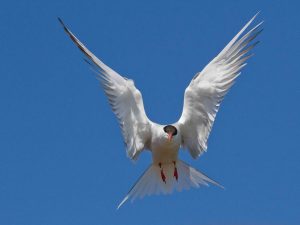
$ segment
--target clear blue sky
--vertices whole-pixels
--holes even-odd
[[[6,1],[1,4],[0,17],[1,62],[0,73],[0,225],[113,225],[117,224],[144,225],[293,225],[300,224],[300,169],[299,118],[300,78],[299,63],[300,53],[299,4],[294,1],[159,1]],[[237,82],[223,102],[209,140],[208,151],[197,161],[191,159],[186,151],[181,153],[182,158],[225,186],[225,190],[214,187],[195,189],[167,196],[155,196],[125,204],[118,212],[115,208],[135,181],[151,161],[149,153],[143,154],[135,165],[127,158],[118,124],[94,75],[83,60],[83,56],[66,35],[57,20],[59,15],[71,29],[98,57],[121,74],[134,79],[137,86],[143,93],[145,108],[150,119],[163,124],[175,122],[181,114],[184,90],[196,72],[200,71],[259,9],[261,13],[256,21],[265,20],[264,31],[259,38],[261,42]],[[165,91],[168,86],[174,87],[172,91]]]

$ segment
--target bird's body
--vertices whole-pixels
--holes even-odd
[[[145,112],[141,93],[135,86],[133,81],[122,76],[107,66],[85,47],[59,19],[65,30],[72,40],[88,58],[95,70],[99,75],[103,88],[111,106],[119,122],[127,149],[127,154],[130,159],[135,160],[143,150],[150,150],[152,154],[152,163],[128,193],[124,200],[120,203],[119,207],[129,198],[134,198],[155,193],[170,193],[175,189],[179,191],[183,189],[188,189],[191,187],[197,187],[211,183],[221,187],[218,183],[207,177],[207,176],[178,159],[178,153],[180,148],[187,148],[193,158],[199,157],[207,148],[207,141],[221,102],[228,91],[236,79],[240,75],[240,71],[246,64],[246,60],[252,55],[247,53],[259,42],[252,42],[262,30],[260,23],[245,34],[241,36],[252,22],[256,16],[254,16],[214,59],[200,72],[195,75],[186,89],[184,96],[184,102],[182,114],[179,120],[173,124],[169,125],[162,125],[152,122],[147,116]]]
[[[163,128],[165,127],[165,126],[153,123],[152,126],[152,133],[151,142],[149,148],[151,150],[152,154],[153,163],[156,164],[162,163],[163,164],[172,163],[172,162],[177,160],[178,156],[179,149],[181,145],[181,137],[179,132],[177,128],[178,134],[174,136],[173,137],[171,142],[168,138],[168,134],[164,132]]]

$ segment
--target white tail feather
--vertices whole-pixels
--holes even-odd
[[[176,166],[178,173],[178,180],[175,179],[174,172],[175,166],[173,163],[167,164],[163,164],[161,168],[157,165],[153,164],[143,173],[134,185],[130,190],[126,196],[118,206],[118,210],[129,198],[132,201],[138,197],[142,198],[146,195],[157,194],[163,193],[164,194],[171,194],[175,188],[178,192],[191,187],[199,188],[202,185],[209,186],[209,183],[211,183],[222,188],[224,187],[205,175],[199,171],[180,160],[176,160]],[[161,169],[162,169],[164,174],[166,178],[165,183],[162,179],[161,174]]]

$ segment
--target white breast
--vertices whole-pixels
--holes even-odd
[[[178,153],[180,146],[181,141],[181,137],[179,133],[173,137],[171,141],[168,140],[168,135],[163,130],[164,126],[160,125],[154,125],[156,126],[152,129],[153,133],[152,134],[151,147],[153,162],[154,164],[158,164],[160,163],[164,164],[173,163],[173,161],[176,161],[178,157]]]

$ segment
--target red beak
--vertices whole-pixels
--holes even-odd
[[[168,140],[171,141],[173,136],[173,134],[172,133],[168,133]]]

